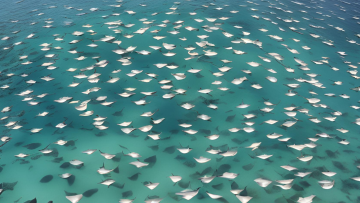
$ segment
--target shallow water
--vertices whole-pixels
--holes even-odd
[[[11,106],[11,111],[2,113],[1,117],[9,116],[1,121],[2,137],[11,137],[0,149],[1,155],[0,164],[1,202],[24,202],[36,198],[38,202],[69,202],[65,196],[83,193],[83,198],[79,202],[95,203],[102,202],[117,202],[121,199],[134,199],[139,202],[156,197],[163,198],[162,202],[175,202],[181,200],[181,196],[174,194],[188,188],[193,190],[200,188],[198,194],[187,202],[240,202],[230,189],[246,189],[240,195],[253,197],[249,202],[296,202],[299,198],[315,195],[314,202],[358,202],[360,183],[350,178],[360,176],[358,154],[360,150],[358,137],[359,127],[355,122],[360,112],[351,106],[359,106],[359,93],[350,89],[360,86],[359,80],[349,74],[347,70],[356,70],[358,62],[359,44],[347,42],[351,40],[359,41],[355,34],[360,33],[359,20],[352,18],[358,15],[359,4],[355,1],[349,4],[338,1],[300,1],[303,5],[288,1],[180,1],[179,5],[171,1],[97,1],[83,0],[75,1],[25,0],[21,2],[10,1],[0,8],[0,39],[9,36],[8,40],[0,40],[1,86],[10,85],[0,91],[1,109]],[[138,128],[148,125],[154,126],[150,132],[142,132],[138,129],[126,135],[117,124],[132,121],[129,127]],[[221,175],[225,172],[237,173],[237,178],[229,180],[217,176],[211,183],[203,183],[198,179],[204,176]],[[138,152],[141,156],[138,160],[150,164],[141,169],[129,164],[137,159],[122,155],[131,152]],[[74,77],[80,73],[90,76],[95,71],[100,74],[98,83],[91,83],[86,79],[78,79]],[[227,157],[206,152],[212,147],[223,152],[232,149],[237,150],[237,155]],[[287,146],[306,144],[314,137],[319,138],[314,148],[305,147],[301,152]],[[292,189],[282,191],[275,180],[294,179]],[[85,117],[75,107],[85,100],[90,100],[85,111],[94,111],[93,115]],[[319,74],[313,78],[323,84],[321,89],[310,83],[294,80],[301,78],[310,81],[309,73]],[[107,129],[99,130],[93,124],[96,115],[107,117],[103,124]],[[175,44],[175,56],[169,57],[162,54],[167,52],[162,43]],[[333,188],[326,190],[319,185],[319,180],[336,180]],[[215,45],[202,48],[195,43],[202,41],[198,35],[208,35],[207,41]],[[291,139],[284,143],[266,136],[275,132]],[[242,38],[262,41],[261,47],[251,43],[231,43]],[[255,181],[258,177],[274,181],[263,189]],[[136,50],[119,56],[113,50],[124,49],[136,45]],[[115,102],[110,106],[103,106],[95,99],[100,96],[107,96],[106,101]],[[133,96],[126,98],[118,95],[130,87],[135,88]],[[292,118],[285,114],[285,107],[295,106],[296,117]],[[194,47],[199,56],[186,60],[190,56],[185,48],[190,46]],[[119,169],[102,176],[96,171],[104,165],[106,169]],[[173,69],[155,67],[157,63],[175,64],[179,68]],[[336,111],[343,112],[334,122],[324,119]],[[123,37],[145,27],[150,27],[144,34],[136,34],[131,38]],[[254,132],[248,133],[243,130],[246,126],[245,122],[254,122]],[[298,58],[305,62],[310,70],[302,70],[294,58]],[[171,80],[172,89],[162,89],[161,80]],[[75,159],[85,162],[82,167],[74,167],[68,162]],[[146,181],[160,184],[152,191],[143,185]],[[224,65],[232,68],[218,77],[214,75]],[[175,185],[170,179],[171,174],[182,176],[182,180]],[[182,146],[193,148],[189,153],[183,154],[176,150]],[[237,86],[231,82],[240,76],[248,79]],[[125,65],[117,60],[123,57],[130,57],[131,65]],[[199,163],[194,160],[201,156],[211,158],[209,162]],[[148,83],[139,81],[150,78],[146,73],[153,73],[158,75]],[[98,184],[107,179],[112,179],[116,182],[110,186]],[[61,104],[53,101],[66,96],[73,98]],[[102,157],[99,151],[117,156],[109,160]],[[99,91],[86,94],[81,93],[93,87],[101,87]],[[196,106],[188,111],[180,106],[186,102]],[[298,172],[313,172],[304,178],[293,176]],[[314,157],[311,161],[303,162],[298,159],[302,155]],[[53,61],[56,69],[50,70],[42,64]],[[285,60],[277,60],[267,53],[279,53]],[[313,106],[305,98],[317,98],[321,101]],[[216,56],[204,56],[204,49],[217,52]],[[185,73],[186,79],[177,80],[172,74]],[[210,122],[197,118],[198,114],[211,116]],[[108,42],[98,41],[106,35],[116,37]],[[299,170],[287,171],[279,166],[290,165]],[[298,121],[289,128],[281,125],[286,121]],[[133,102],[144,98],[148,104],[139,106]],[[40,104],[32,105],[22,99],[29,97]],[[58,174],[71,173],[71,179],[61,179]],[[46,147],[53,150],[49,155],[38,152]],[[332,178],[320,173],[330,171],[338,173]],[[152,117],[140,117],[143,112],[156,112]],[[102,59],[109,63],[104,67],[94,65]],[[133,70],[144,71],[132,77],[126,75]],[[267,35],[279,35],[284,41],[273,40]],[[42,52],[42,43],[49,43],[50,50]],[[147,134],[160,134],[160,140],[153,140]],[[255,157],[263,154],[274,155],[266,160]],[[211,199],[206,193],[221,195],[221,199]],[[120,77],[119,82],[107,83],[110,77]],[[259,148],[254,150],[245,147],[261,142]],[[312,62],[322,60],[328,56],[327,63],[318,65]],[[209,94],[199,93],[200,88],[214,90]],[[170,93],[177,94],[173,99],[166,99],[162,96]],[[267,76],[277,77],[276,84],[266,80]],[[31,94],[24,96],[17,95],[26,90],[34,90]],[[197,130],[196,134],[190,135],[182,131],[190,129]],[[246,63],[254,61],[260,63],[260,67],[253,67]],[[140,55],[136,51],[149,50],[151,55]],[[205,136],[219,134],[219,139],[211,140]],[[54,126],[65,121],[67,126],[61,129]],[[181,128],[181,123],[193,124],[189,129]],[[235,108],[242,103],[250,104],[249,108]],[[121,20],[121,26],[104,24]],[[237,55],[229,48],[246,52],[242,55]],[[319,133],[328,133],[332,138],[318,137]],[[82,152],[88,149],[98,149],[90,155]],[[174,91],[181,88],[186,90],[186,94],[178,94]],[[30,133],[32,128],[43,128],[39,133]],[[178,20],[184,21],[179,29],[174,29]],[[295,83],[301,86],[293,89],[285,85]],[[250,113],[255,114],[255,118],[247,119],[243,116]],[[297,94],[291,97],[285,95],[290,89]],[[272,125],[263,122],[271,119],[279,121]],[[199,73],[189,73],[190,68],[201,69]],[[59,140],[69,141],[64,145],[53,144]],[[73,36],[74,31],[84,32],[83,36]],[[261,84],[262,89],[254,89],[251,84]],[[187,31],[186,26],[195,27],[198,31]],[[344,134],[337,130],[341,127],[350,131]],[[257,56],[267,57],[272,62],[265,62]],[[20,153],[29,154],[24,158],[14,157]],[[208,33],[209,26],[221,28]],[[321,123],[314,123],[308,119],[316,117]],[[78,87],[67,87],[73,82],[79,82]],[[146,97],[140,92],[157,92]],[[265,107],[274,109],[268,113],[261,111]],[[166,118],[159,125],[151,121]],[[148,46],[159,46],[161,51],[153,50]],[[5,127],[10,121],[18,121],[15,125]],[[291,53],[283,44],[300,53]],[[45,76],[53,77],[52,81],[41,80]],[[50,113],[44,117],[36,116],[45,111]],[[349,145],[339,144],[342,139],[349,141]],[[204,18],[217,18],[216,22],[209,22]],[[233,37],[227,38],[222,32],[232,33]],[[242,128],[237,132],[229,132],[230,128]],[[333,42],[333,46],[323,44],[324,40]],[[300,109],[309,109],[308,114],[299,112]],[[294,32],[288,27],[295,27],[301,34]],[[327,97],[325,93],[334,93],[336,97]],[[275,105],[266,106],[263,101],[269,101]],[[209,108],[209,104],[217,105],[217,110]],[[124,12],[129,10],[135,11],[134,16]],[[347,56],[339,56],[338,51],[346,52]],[[153,23],[143,25],[143,18]],[[167,36],[157,41],[153,36]],[[52,59],[44,56],[48,54],[56,54]],[[319,38],[310,37],[310,33],[318,34]],[[181,32],[175,35],[168,32],[175,30]],[[288,72],[285,67],[293,68],[295,72]],[[68,44],[73,40],[82,40],[75,44]],[[80,56],[86,56],[85,60],[75,60]],[[76,72],[68,72],[68,68],[76,68]],[[334,85],[334,81],[342,81],[342,85]],[[86,46],[92,43],[97,44],[96,48]],[[341,98],[342,93],[348,95],[349,99]],[[26,38],[31,32],[35,34],[33,38]],[[72,54],[68,50],[76,50],[80,53]],[[250,70],[252,74],[246,74],[241,70]],[[35,84],[26,84],[30,80],[36,80]],[[222,81],[220,85],[211,84],[215,81]],[[36,97],[44,93],[49,94],[42,98]],[[248,37],[243,35],[243,31],[251,33]],[[333,27],[342,27],[345,31],[337,30]],[[309,46],[311,50],[305,50],[301,46]],[[325,28],[312,28],[309,24]],[[18,59],[24,55],[28,55],[27,59]],[[223,58],[233,62],[225,64]],[[32,61],[30,65],[22,65],[27,61]],[[150,32],[157,29],[162,29],[157,33]],[[111,42],[121,40],[120,45]],[[92,66],[91,70],[79,71]],[[127,24],[136,24],[128,29]],[[198,23],[193,19],[204,19]],[[262,33],[261,27],[269,31]],[[119,73],[111,72],[121,68]],[[230,17],[224,21],[220,17]],[[289,18],[293,22],[283,22]],[[90,23],[90,28],[82,27]],[[13,129],[18,124],[21,129]],[[117,8],[109,5],[122,5]],[[218,87],[229,88],[224,91]],[[259,20],[250,16],[257,15]],[[276,73],[267,71],[272,68]],[[309,91],[318,93],[313,96]],[[20,45],[13,44],[22,41]]]

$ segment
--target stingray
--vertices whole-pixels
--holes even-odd
[[[73,175],[69,176],[71,177],[66,178],[67,181],[70,186],[75,182],[75,178],[77,178]]]
[[[308,182],[304,181],[300,181],[299,183],[303,186],[306,187],[306,188],[311,186]]]
[[[37,199],[35,197],[34,199],[26,201],[25,203],[37,203]]]
[[[170,130],[170,133],[172,134],[176,134],[181,131],[178,131],[180,130],[175,129],[174,130]]]
[[[129,191],[126,191],[122,193],[122,197],[125,198],[129,197],[133,195],[133,193],[130,189]]]
[[[337,168],[343,171],[348,171],[348,169],[341,163],[337,161],[332,161],[333,165]]]
[[[83,195],[83,196],[88,197],[90,197],[99,191],[98,190],[97,188],[93,188],[95,189],[90,189],[84,192]]]
[[[61,166],[60,164],[60,168],[67,168],[71,166],[72,165],[68,162],[64,162]]]
[[[43,177],[40,181],[42,183],[46,183],[50,182],[53,178],[53,176],[51,175],[47,175]]]
[[[109,186],[113,186],[117,188],[122,189],[124,188],[125,184],[121,185],[118,183],[116,182],[112,184]]]
[[[52,161],[52,162],[59,163],[63,160],[63,157],[57,157],[59,158],[54,158]]]
[[[210,135],[211,133],[211,131],[206,129],[201,129],[198,131],[206,135]]]
[[[226,122],[233,122],[234,118],[235,120],[236,115],[231,115],[233,116],[229,116],[226,118]]]
[[[42,155],[41,154],[39,155],[33,156],[32,155],[31,160],[35,160],[39,159]]]
[[[186,160],[187,158],[183,155],[178,155],[174,158],[177,160]]]
[[[236,138],[234,138],[231,140],[237,144],[239,144],[239,145],[243,143],[244,142],[242,142],[238,139]]]
[[[107,133],[105,132],[101,132],[94,134],[98,137],[101,137],[107,135]]]
[[[127,178],[133,181],[136,181],[141,173],[135,173],[135,174]]]
[[[295,184],[291,187],[296,191],[304,191],[304,189],[300,186],[296,184]]]
[[[156,155],[149,157],[145,159],[144,158],[144,162],[148,163],[150,164],[146,167],[151,167],[155,164],[157,160]]]
[[[211,167],[208,167],[204,169],[200,174],[201,176],[205,175],[209,173],[213,170]]]
[[[119,173],[119,167],[117,167],[112,171],[115,173]],[[119,161],[120,161],[120,160],[119,159]]]
[[[183,163],[183,164],[188,167],[193,168],[196,166],[196,162],[191,160],[188,160]]]
[[[1,189],[3,189],[3,191],[10,190],[14,190],[14,188],[18,182],[18,181],[10,183],[4,182],[1,184]]]
[[[336,158],[337,157],[336,152],[338,155],[338,151],[335,152],[335,153],[329,150],[327,150],[325,151],[328,157],[332,158]]]
[[[220,166],[216,171],[218,174],[222,174],[222,173],[230,171],[231,167],[232,166],[228,164],[224,164]]]
[[[251,170],[254,166],[253,164],[248,164],[241,167],[243,168],[243,169],[247,171]]]
[[[75,140],[70,140],[68,141],[63,145],[67,147],[70,146],[75,146]]]
[[[172,154],[176,151],[176,147],[175,146],[171,146],[166,148],[165,148],[163,152],[170,153],[168,154]]]
[[[23,146],[24,147],[31,150],[35,149],[41,146],[41,144],[39,143],[33,143]]]
[[[221,184],[213,185],[212,184],[212,188],[216,189],[217,190],[222,190],[223,186],[223,183],[219,183]]]
[[[123,110],[119,111],[117,111],[111,115],[115,116],[123,116],[122,112]]]

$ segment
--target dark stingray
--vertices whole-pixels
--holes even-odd
[[[205,134],[206,135],[210,135],[211,133],[211,131],[206,129],[200,129],[199,132]]]
[[[167,136],[169,137],[161,138],[161,140],[166,140],[171,139],[171,136]]]
[[[224,136],[229,136],[230,134],[231,133],[227,130],[222,130],[224,131],[219,131],[219,135],[220,134]]]
[[[72,175],[66,179],[69,185],[71,186],[75,181],[76,177],[73,175]]]
[[[200,200],[206,198],[206,196],[209,196],[207,195],[205,196],[202,192],[199,192],[197,196],[196,194],[196,198]]]
[[[111,115],[115,116],[122,116],[123,114],[122,115],[122,110],[121,111],[117,111]]]
[[[241,161],[237,158],[234,158],[233,161],[235,162],[239,162]]]
[[[293,174],[288,173],[288,175],[287,173],[284,177],[283,175],[284,179],[292,179],[293,178]]]
[[[23,203],[37,203],[37,199],[35,198],[31,200],[29,200]]]
[[[194,75],[198,78],[201,78],[205,76],[200,75],[202,74],[197,73],[197,74]]]
[[[31,163],[29,161],[21,160],[21,163],[19,164],[26,164]]]
[[[178,195],[177,195],[174,193],[169,192],[168,195],[169,196],[176,201],[178,201],[182,200],[182,197]]]
[[[170,153],[168,154],[173,154],[175,152],[176,148],[175,146],[171,146],[166,148],[165,148],[163,152]]]
[[[17,182],[18,181],[10,183],[5,182],[0,185],[0,189],[3,189],[4,191],[9,190],[14,190],[15,185],[16,187]]]
[[[98,192],[98,189],[96,188],[92,189],[90,189],[84,192],[83,195],[83,196],[87,197],[91,197],[93,195],[97,192]]]
[[[46,183],[50,182],[53,178],[53,176],[51,175],[47,175],[43,177],[40,181],[42,183]]]
[[[276,201],[273,202],[278,203],[295,203],[293,201],[289,200],[288,201],[285,197],[281,196],[283,197],[280,197],[274,200]]]
[[[135,174],[127,178],[133,181],[136,181],[141,173],[135,173]]]
[[[334,161],[332,162],[335,167],[343,171],[348,171],[348,169],[341,163],[337,161]]]
[[[75,141],[73,140],[71,140],[67,142],[64,146],[68,147],[69,146],[75,146]]]
[[[212,184],[212,188],[216,189],[217,190],[221,190],[223,187],[223,183],[219,183],[221,184],[213,185]]]
[[[233,138],[232,141],[235,142],[235,143],[240,145],[241,144],[243,143],[238,139],[237,138]]]
[[[40,155],[31,156],[31,160],[35,160],[39,159],[42,155],[43,154],[38,154]]]
[[[54,158],[52,161],[56,163],[60,163],[63,159],[63,157],[57,157],[59,158]]]
[[[190,184],[190,182],[180,181],[179,180],[178,185],[182,188],[188,188]]]
[[[16,116],[21,117],[25,114],[25,111],[22,111],[21,113]]]
[[[133,192],[130,190],[122,193],[122,197],[125,198],[129,197],[133,195]]]
[[[332,158],[336,158],[338,156],[335,154],[339,152],[336,151],[335,153],[329,150],[327,150],[325,151],[328,157]]]
[[[231,184],[231,188],[232,190],[237,189],[240,187],[238,185],[234,180]]]
[[[123,189],[125,184],[121,185],[118,183],[116,182],[112,184],[109,186],[115,187],[121,189]]]
[[[228,203],[228,201],[224,198],[223,197],[216,199],[216,200],[222,203]]]
[[[56,108],[55,107],[57,106],[53,105],[50,105],[45,108],[49,110]]]
[[[177,155],[175,158],[175,159],[180,160],[186,160],[186,157],[182,155]]]
[[[174,130],[170,130],[171,135],[172,134],[176,134],[180,132],[180,130],[176,129],[172,129]]]
[[[233,121],[236,116],[237,115],[230,115],[232,116],[228,116],[226,119],[226,122],[233,122]]]
[[[340,190],[344,191],[348,191],[354,189],[356,190],[360,190],[360,187],[358,183],[350,179],[346,179],[348,180],[342,180],[342,189]],[[346,193],[349,194],[348,192]]]
[[[118,173],[119,173],[119,167],[116,167],[113,171],[113,172]]]
[[[17,147],[23,144],[25,142],[18,142],[13,145]]]
[[[98,136],[96,137],[101,137],[106,135],[108,134],[104,132],[100,132],[94,135]]]
[[[323,175],[319,170],[315,170],[317,171],[313,171],[310,175],[310,177],[314,178],[318,180],[321,180]],[[323,171],[328,171],[326,170],[320,170]]]
[[[202,176],[207,174],[211,172],[213,169],[211,167],[207,167],[207,168],[203,170],[200,174],[201,176],[202,174]]]
[[[45,156],[49,156],[58,157],[59,153],[57,149],[55,148],[51,150],[54,150],[50,153],[46,154],[43,155]]]
[[[307,188],[307,187],[311,186],[308,182],[304,181],[300,181],[299,183],[303,186]]]
[[[264,190],[265,190],[267,194],[272,194],[277,193],[282,191],[283,190],[279,187],[274,185],[272,185],[271,189],[270,187],[268,188],[264,188]]]
[[[35,149],[41,146],[41,143],[33,143],[23,146],[24,147],[31,150]]]
[[[148,163],[150,164],[146,167],[151,167],[155,164],[157,160],[156,155],[149,157],[145,159],[144,158],[144,162]]]
[[[66,196],[70,196],[77,195],[77,193],[73,193],[65,191],[64,191],[66,195]]]
[[[68,168],[71,164],[68,162],[64,162],[61,166],[60,164],[60,168]]]
[[[220,166],[217,170],[218,174],[224,174],[222,173],[226,172],[230,171],[231,167],[232,166],[228,164],[224,164]]]
[[[246,186],[243,190],[244,191],[242,191],[238,194],[241,196],[248,196],[247,188]]]
[[[356,151],[350,150],[343,150],[343,152],[348,153],[356,153]]]
[[[44,126],[48,127],[52,127],[54,126],[50,123],[48,123]]]
[[[296,184],[295,183],[292,187],[292,189],[294,189],[296,191],[304,191],[304,189],[300,186]]]
[[[122,154],[123,153],[118,153],[114,155],[116,156],[112,158],[113,161],[118,162],[121,160]]]
[[[190,160],[192,161],[188,160],[183,163],[183,164],[188,167],[193,168],[196,166],[196,162],[192,160]]]

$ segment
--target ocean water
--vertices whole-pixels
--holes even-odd
[[[80,202],[93,203],[118,202],[123,199],[142,202],[161,197],[162,202],[240,202],[239,196],[252,196],[251,202],[301,202],[299,198],[314,195],[313,202],[360,202],[360,183],[352,178],[360,176],[359,143],[359,92],[352,89],[360,86],[359,74],[347,72],[357,70],[358,63],[360,23],[358,18],[360,7],[358,1],[224,1],[193,0],[189,1],[103,1],[83,0],[75,1],[27,0],[15,2],[6,0],[0,8],[0,81],[1,106],[0,189],[0,202],[71,202],[65,197],[81,194]],[[87,78],[80,79],[73,77],[81,73],[88,76],[100,72],[98,83],[90,83]],[[290,190],[282,190],[275,181],[293,179]],[[107,117],[101,125],[107,129],[99,130],[94,124],[96,116]],[[190,200],[183,199],[180,192],[187,189],[196,191]],[[331,189],[325,189],[318,183],[323,180],[335,181]],[[253,180],[260,178],[273,181],[263,188]],[[101,166],[116,170],[104,175],[97,172]],[[115,102],[109,106],[100,105],[99,96],[107,96],[106,102]],[[198,55],[189,59],[187,47],[194,47]],[[131,46],[137,48],[119,55],[112,50],[125,49]],[[217,176],[209,183],[203,183],[199,178],[206,176]],[[236,177],[232,179],[220,177],[224,172],[235,173]],[[179,66],[175,69],[154,66],[159,63]],[[89,99],[86,110],[80,111],[75,108]],[[130,163],[138,160],[149,165],[139,168]],[[144,185],[150,182],[160,184],[152,191]],[[116,181],[108,187],[100,183],[108,178]],[[183,178],[175,184],[169,178],[172,174]],[[170,80],[171,89],[164,89],[162,80]],[[187,78],[179,80],[171,74],[184,73]],[[180,106],[187,102],[196,106],[189,110]],[[75,167],[69,163],[73,160],[81,160],[83,164]],[[195,161],[201,156],[212,159],[205,163]],[[281,125],[287,121],[297,121],[290,128]],[[272,133],[283,135],[275,140],[267,138]],[[139,158],[124,156],[130,152],[141,154]],[[294,175],[299,172],[312,172],[303,178]],[[53,101],[63,97],[72,97],[64,103]],[[174,49],[168,51],[162,43],[173,44]],[[136,129],[127,135],[122,129],[131,127]],[[139,128],[152,125],[151,131],[143,132]],[[291,148],[292,145],[305,145],[301,151]],[[91,156],[82,152],[89,149],[97,149]],[[284,60],[276,59],[268,53],[278,53]],[[311,161],[300,161],[301,156],[312,156]],[[234,84],[233,79],[247,78],[240,84]],[[180,148],[191,148],[190,153],[182,154]],[[281,167],[287,165],[296,167],[292,172]],[[151,139],[150,134],[160,134],[160,140]],[[65,173],[72,174],[67,180],[58,176]],[[99,152],[115,155],[108,160]],[[91,116],[79,116],[86,111],[94,111]],[[200,113],[209,116],[210,120],[199,119]],[[146,105],[137,105],[133,102],[144,99]],[[127,58],[132,64],[125,64],[117,60]],[[321,172],[336,172],[335,176],[329,177]],[[218,69],[225,66],[232,68],[224,73]],[[125,92],[136,93],[129,97],[119,96]],[[149,28],[142,34],[133,33],[142,28]],[[117,124],[132,121],[128,127],[122,127]],[[139,116],[145,112],[154,112],[150,117]],[[261,143],[256,149],[249,148],[252,143]],[[48,43],[49,50],[43,51],[42,43]],[[87,90],[95,87],[100,90],[84,94]],[[95,64],[104,60],[107,66],[101,67]],[[262,154],[273,155],[267,159],[258,158]],[[192,124],[188,129],[178,125],[183,123]],[[183,132],[190,129],[197,131],[194,135]],[[195,42],[208,41],[204,48]],[[238,55],[232,50],[241,50],[247,54]],[[277,82],[269,82],[268,76],[276,77]],[[273,39],[267,35],[278,35],[282,40]],[[108,83],[109,78],[120,78],[114,83]],[[204,89],[212,89],[209,94],[199,93]],[[216,140],[207,139],[211,135],[220,135]],[[204,55],[209,50],[217,53],[212,56]],[[308,98],[320,99],[315,103],[309,103]],[[237,108],[241,103],[248,104],[248,108]],[[68,141],[65,145],[55,144],[59,140]],[[202,70],[197,73],[188,72],[191,68]],[[138,54],[142,50],[150,51],[149,55]],[[252,84],[261,84],[261,89],[252,88]],[[140,92],[156,92],[148,97]],[[171,93],[175,95],[172,99],[162,97]],[[152,120],[166,118],[157,125]],[[241,189],[237,196],[229,190]],[[217,154],[207,153],[211,149],[219,150]],[[49,81],[43,80],[44,75],[55,79]],[[68,87],[72,82],[81,83],[75,87]],[[290,111],[297,114],[291,117],[284,113]],[[214,200],[207,193],[221,196]],[[101,40],[106,36],[115,37],[108,41]],[[256,67],[250,66],[249,62],[261,63]],[[287,97],[289,89],[297,95]],[[246,119],[246,114],[255,114],[254,118]],[[29,155],[23,158],[15,157],[20,153]],[[253,127],[253,132],[245,132],[246,127]],[[46,148],[53,151],[46,153],[38,151]],[[81,36],[74,36],[75,31],[84,32]],[[67,125],[63,128],[55,127],[62,122]],[[237,152],[223,157],[228,150]],[[263,43],[260,47],[254,43],[255,39]],[[310,118],[318,118],[321,122],[311,122]],[[278,121],[272,125],[264,122],[270,120]],[[33,91],[26,95],[18,95],[27,90]],[[32,133],[33,128],[41,128],[40,132]],[[168,52],[177,53],[173,56],[164,56]],[[138,74],[128,76],[135,70],[140,70]],[[287,84],[300,84],[296,89]],[[185,89],[186,93],[177,93],[178,89]],[[217,109],[208,108],[209,104],[216,105]],[[187,26],[194,27],[194,31],[186,30]],[[222,32],[230,33],[232,37],[226,37]],[[153,36],[165,36],[157,41]],[[148,46],[160,46],[158,51]],[[35,80],[36,84],[28,84],[28,80]],[[48,112],[47,116],[37,116],[43,112]],[[293,57],[303,61],[301,66]],[[263,61],[259,56],[267,58],[270,62]],[[241,130],[231,133],[232,127]],[[200,35],[207,35],[207,39],[200,39]],[[345,134],[336,129],[347,129]],[[29,101],[40,102],[33,106]],[[214,23],[206,18],[216,18]],[[84,55],[85,60],[75,60]],[[285,142],[277,139],[291,138]],[[79,53],[68,53],[74,49]],[[114,26],[108,22],[118,22]],[[232,62],[224,64],[224,59]],[[49,66],[57,67],[49,71]],[[130,15],[127,11],[137,12]],[[331,42],[332,46],[322,43]],[[303,46],[312,48],[307,51]],[[89,47],[93,43],[98,47]],[[326,96],[330,92],[335,96]],[[292,110],[283,109],[292,106]]]

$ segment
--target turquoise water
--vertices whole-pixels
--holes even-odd
[[[241,189],[239,196],[252,196],[251,202],[296,202],[301,197],[316,196],[312,202],[360,202],[360,183],[350,178],[359,177],[359,126],[355,123],[359,116],[359,92],[351,89],[360,86],[360,82],[348,72],[357,70],[358,60],[359,8],[358,2],[324,1],[178,1],[97,1],[83,0],[75,1],[25,0],[21,2],[9,1],[0,10],[1,101],[1,114],[2,142],[0,160],[1,202],[26,202],[35,198],[39,202],[69,202],[66,197],[82,193],[81,202],[93,203],[106,202],[119,202],[121,198],[140,202],[155,198],[163,198],[162,202],[241,202],[230,190]],[[140,153],[139,161],[150,164],[141,168],[128,164],[138,159],[123,155],[130,152]],[[79,74],[92,75],[95,71],[100,74],[98,83],[90,83],[87,78],[80,79],[73,77]],[[177,193],[187,189],[196,190],[200,188],[196,196],[186,201]],[[288,146],[310,144],[309,138],[318,138],[314,148],[306,147],[299,151]],[[282,190],[276,180],[294,179],[289,190]],[[107,117],[102,125],[109,128],[101,130],[94,126],[95,116]],[[318,182],[323,180],[336,181],[332,189],[323,189]],[[137,129],[127,135],[118,124],[132,121],[128,127]],[[253,43],[232,43],[242,39],[258,40],[262,42],[261,48]],[[267,138],[272,133],[282,134],[281,138],[292,138],[285,142]],[[266,187],[260,187],[255,181],[259,177],[273,182]],[[126,48],[134,46],[135,50],[119,55],[112,51]],[[237,173],[237,177],[230,180],[220,177],[224,172]],[[107,95],[106,102],[116,102],[106,107],[95,99]],[[291,111],[283,109],[292,105],[297,115],[293,118],[284,113]],[[191,59],[186,48],[192,46],[199,55]],[[209,183],[203,183],[198,179],[204,176],[217,176]],[[158,68],[153,64],[178,65],[176,69]],[[220,76],[215,75],[223,65],[232,68]],[[75,109],[85,100],[90,100],[85,111]],[[103,166],[113,172],[103,175],[96,171]],[[183,178],[175,185],[169,177],[173,174]],[[171,89],[163,89],[162,80],[170,80]],[[201,156],[212,159],[204,164],[195,161]],[[236,151],[235,155],[226,157],[219,155],[229,150]],[[149,182],[160,184],[152,191],[145,186]],[[186,78],[179,81],[171,74],[184,73]],[[152,124],[150,132],[143,132],[137,128]],[[94,86],[102,89],[88,94],[82,93]],[[208,122],[197,117],[200,113],[212,117]],[[99,183],[111,178],[116,182],[109,186]],[[72,97],[63,104],[53,101],[63,97]],[[175,44],[174,50],[167,50],[162,43]],[[187,110],[180,106],[186,103],[194,104],[194,108]],[[304,162],[297,158],[303,156],[313,156],[312,160]],[[111,159],[105,159],[99,151],[116,156]],[[298,170],[288,171],[280,166],[292,165]],[[231,81],[244,77],[248,79],[237,85]],[[294,57],[302,60],[308,69],[299,66]],[[299,172],[312,172],[303,178],[294,175]],[[127,57],[132,64],[124,64],[117,60]],[[177,148],[192,148],[189,153],[183,154]],[[73,159],[84,163],[78,167],[70,164]],[[297,121],[292,127],[282,126],[287,121]],[[278,60],[268,53],[278,53],[284,60]],[[328,171],[337,173],[330,178],[321,173]],[[315,104],[310,104],[306,98],[321,99]],[[133,102],[146,99],[147,105],[137,105]],[[97,149],[91,156],[82,152],[89,149]],[[58,176],[65,173],[73,174],[67,180]],[[151,55],[141,55],[135,51],[148,50]],[[107,64],[104,68],[95,64],[105,59]],[[135,70],[143,70],[132,78],[128,74]],[[153,140],[148,134],[160,134],[160,139]],[[99,40],[107,36],[114,36],[112,40],[106,42]],[[260,142],[260,146],[254,150],[246,147]],[[212,89],[209,94],[199,93],[199,89]],[[92,116],[78,116],[87,111],[94,111]],[[139,116],[145,112],[156,112],[150,117]],[[208,154],[209,149],[219,149],[219,154]],[[206,56],[204,50],[216,52],[215,56]],[[142,34],[133,33],[141,28],[149,28]],[[206,192],[223,197],[213,200]],[[267,35],[278,35],[283,41],[272,39]],[[107,83],[109,78],[120,78],[116,83]],[[208,41],[208,45],[201,47],[195,42]],[[49,50],[42,51],[42,43],[48,43]],[[136,93],[129,97],[119,96],[125,92]],[[273,156],[264,160],[257,157],[264,154]],[[29,95],[17,95],[26,90],[33,90]],[[275,83],[268,81],[268,75],[277,78]],[[247,53],[242,55],[234,54],[234,50],[240,50]],[[175,95],[171,100],[162,96],[171,93]],[[190,129],[198,132],[193,135],[183,132]],[[260,63],[259,67],[251,67],[248,62]],[[294,91],[296,96],[287,96],[288,89]],[[65,145],[54,144],[59,140],[68,141]],[[331,138],[319,137],[320,132],[328,134]],[[154,124],[153,120],[165,118],[160,124]],[[53,151],[47,154],[39,152],[45,148]],[[260,84],[262,89],[253,89],[252,84]],[[148,97],[140,92],[157,92]],[[245,127],[253,127],[253,132],[244,132]],[[220,135],[216,140],[207,139],[211,135]],[[198,73],[188,72],[191,68],[202,70]],[[246,108],[236,108],[243,103],[251,105]],[[35,128],[43,128],[37,134],[30,131]],[[296,50],[298,54],[290,52],[284,45]],[[168,52],[176,53],[175,57],[164,56]],[[245,119],[246,114],[254,114],[255,118]],[[192,124],[189,128],[180,127],[182,123]],[[320,123],[311,122],[310,118],[319,118]],[[61,122],[67,125],[63,128],[55,128]],[[43,80],[44,75],[55,79],[49,81]],[[154,50],[148,46],[160,46],[161,50]],[[21,153],[29,156],[22,158],[14,157]],[[84,32],[81,36],[72,35],[76,31]],[[81,84],[75,87],[68,87],[72,82]],[[263,123],[269,120],[277,120],[275,124]],[[321,64],[312,63],[323,59],[329,57]],[[178,89],[186,90],[185,94],[176,93]],[[336,117],[334,123],[324,118]],[[208,108],[209,104],[217,105],[217,109]],[[239,132],[229,132],[233,128],[240,128]],[[348,130],[345,134],[337,130],[342,128]],[[346,138],[348,145],[338,143]],[[234,35],[226,38],[223,31]],[[205,40],[199,39],[200,35],[208,35]],[[166,36],[158,41],[153,36]],[[287,84],[300,84],[296,89]],[[36,116],[43,112],[49,112],[46,116]],[[193,27],[194,31],[186,30],[187,25]],[[272,62],[263,61],[259,56],[267,58]],[[264,112],[266,107],[274,109],[270,112]],[[217,18],[214,23],[205,18]],[[332,41],[332,47],[322,41]],[[28,80],[35,80],[36,84],[28,84]],[[334,85],[334,81],[342,81],[341,85]],[[253,126],[247,126],[245,122],[254,122]],[[311,83],[312,78],[322,85]],[[122,22],[109,26],[108,22]],[[56,67],[53,71],[46,62]],[[49,94],[42,98],[37,96],[45,93]],[[30,106],[29,101],[40,102]],[[75,60],[84,55],[85,60]],[[289,73],[284,67],[294,69]],[[309,34],[320,35],[316,39]],[[68,53],[73,49],[80,53]],[[341,57],[339,51],[348,54]],[[33,62],[27,65],[21,64],[27,61]],[[79,40],[75,45],[68,42]],[[333,115],[337,110],[343,114]],[[251,75],[243,72],[250,69]],[[343,93],[351,98],[342,98]],[[126,11],[137,12],[130,15]],[[224,63],[224,58],[232,63]],[[68,68],[76,68],[73,73]],[[144,79],[152,79],[148,84]],[[333,92],[332,98],[326,95]],[[198,23],[195,19],[205,20]],[[131,28],[124,25],[134,24]],[[312,48],[307,51],[303,46]],[[93,43],[98,47],[89,47]],[[274,104],[268,106],[265,101]],[[4,107],[11,107],[9,112]]]

